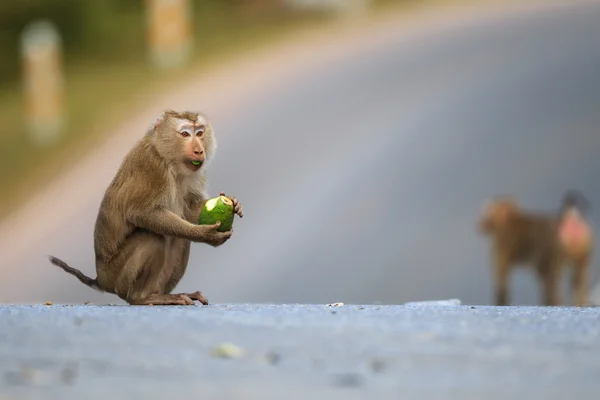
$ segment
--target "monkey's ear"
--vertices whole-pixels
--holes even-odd
[[[153,125],[153,130],[155,131],[157,127],[163,123],[166,117],[166,116],[164,112],[159,116],[157,117]]]

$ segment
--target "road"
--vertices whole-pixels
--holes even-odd
[[[599,391],[600,309],[526,307],[418,306],[237,305],[214,305],[206,307],[166,307],[94,306],[0,306],[0,398],[4,400],[45,398],[49,400],[125,398],[163,399],[169,395],[174,398],[231,399],[380,399],[417,398],[425,400],[440,399],[594,399]],[[234,345],[238,351],[224,352],[235,358],[218,358],[213,351],[224,344]]]
[[[202,290],[211,302],[220,303],[402,303],[407,301],[456,297],[469,304],[489,304],[492,298],[487,243],[475,232],[475,220],[485,199],[500,193],[512,193],[528,207],[555,209],[565,189],[580,188],[594,204],[600,204],[600,186],[594,177],[600,166],[600,45],[600,2],[590,0],[507,6],[506,10],[451,16],[413,24],[400,19],[358,28],[355,35],[327,38],[274,55],[256,56],[250,63],[225,68],[211,78],[183,84],[118,129],[110,139],[27,207],[18,223],[6,222],[0,242],[0,252],[4,255],[0,283],[0,302],[117,302],[116,297],[94,293],[49,264],[44,255],[53,254],[93,276],[92,229],[101,195],[125,152],[163,107],[203,109],[213,118],[220,148],[210,171],[210,193],[224,191],[241,199],[246,215],[235,222],[233,239],[219,249],[195,244],[187,274],[179,287],[182,291]],[[520,270],[514,275],[513,304],[536,304],[539,298],[533,276]]]

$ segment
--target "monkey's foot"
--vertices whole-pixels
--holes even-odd
[[[135,305],[195,305],[191,298],[187,295],[183,294],[153,294],[143,299],[138,299],[130,301],[130,304]]]
[[[209,304],[208,301],[201,291],[196,291],[196,292],[189,294],[183,294],[181,295],[186,296],[193,300],[199,301],[200,303],[204,305],[208,305]]]

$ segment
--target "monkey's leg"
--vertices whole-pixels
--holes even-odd
[[[573,263],[571,288],[573,292],[573,304],[579,307],[583,307],[589,305],[588,296],[588,283],[589,261],[589,257],[585,256],[577,260]]]
[[[152,294],[143,298],[138,298],[134,297],[128,302],[132,305],[193,305],[194,303],[190,298],[184,295],[180,294],[176,295],[172,294]]]
[[[495,301],[496,305],[500,306],[504,306],[508,305],[509,300],[508,295],[509,271],[510,272],[509,264],[503,260],[497,258],[494,265],[495,281]]]
[[[538,275],[542,284],[542,303],[547,306],[558,306],[563,302],[559,292],[560,274],[562,271],[562,264],[557,260],[546,260],[538,269]]]
[[[157,285],[165,263],[165,238],[157,235],[140,230],[131,235],[122,246],[120,254],[111,261],[111,269],[120,271],[114,286],[115,294],[132,305],[194,305],[193,301],[188,296],[182,295],[165,294],[161,287]]]
[[[177,246],[174,247],[173,251],[179,251],[179,257],[177,257],[177,262],[173,270],[173,272],[165,286],[164,293],[171,293],[177,285],[185,273],[189,259],[190,249],[190,242],[186,240],[177,239]],[[209,305],[208,301],[204,295],[199,291],[192,293],[182,293],[186,296],[193,300],[199,301],[202,305]]]

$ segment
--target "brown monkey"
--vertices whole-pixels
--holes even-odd
[[[195,299],[203,304],[209,303],[200,291],[189,294],[170,294],[185,273],[188,262],[191,241],[206,243],[214,247],[220,246],[231,237],[232,231],[218,232],[219,223],[212,225],[197,225],[199,213],[207,199],[205,189],[207,177],[206,167],[216,152],[216,142],[212,126],[205,115],[195,112],[178,112],[166,110],[127,155],[106,191],[100,206],[94,230],[94,244],[97,278],[92,279],[53,256],[48,257],[52,263],[78,278],[83,283],[97,290],[115,294],[132,305],[191,305]],[[242,205],[235,198],[231,197],[238,216],[243,217]]]
[[[579,192],[571,190],[565,194],[558,217],[559,223],[558,232],[564,258],[564,262],[570,265],[572,269],[572,274],[571,285],[573,300],[573,304],[577,306],[584,306],[589,305],[588,290],[589,272],[590,264],[594,249],[594,232],[590,224],[583,215],[590,208],[588,200]]]
[[[501,196],[487,203],[479,220],[479,229],[483,234],[491,237],[492,245],[491,255],[495,277],[495,305],[505,305],[509,304],[508,291],[509,276],[512,269],[518,265],[528,265],[533,267],[542,287],[542,303],[546,305],[559,305],[561,301],[558,287],[562,264],[562,255],[557,232],[556,218],[545,214],[537,214],[522,210],[513,198],[506,196]]]

